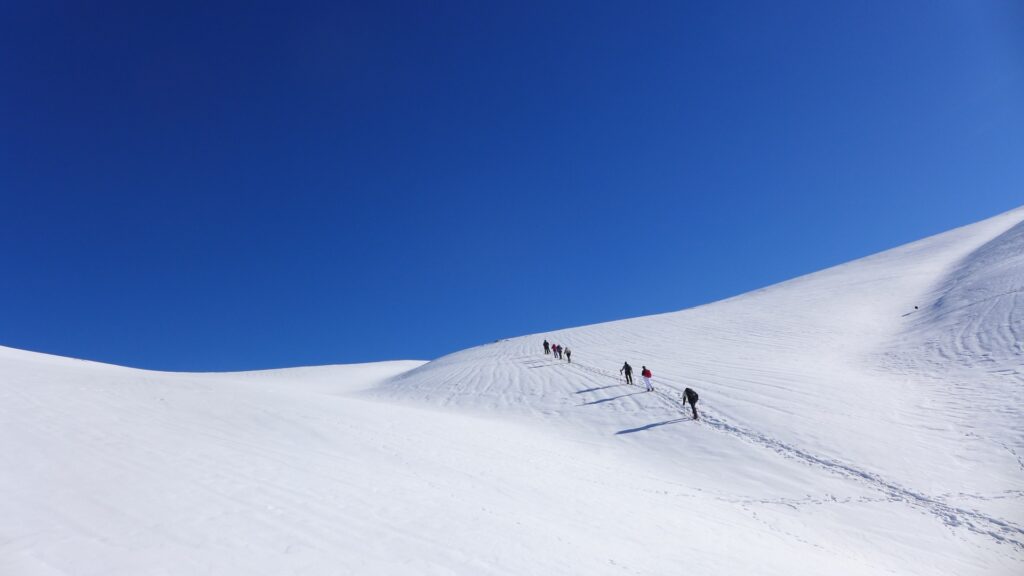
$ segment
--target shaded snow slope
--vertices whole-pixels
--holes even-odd
[[[1024,568],[1024,459],[1020,291],[1024,280],[1024,210],[1019,209],[979,223],[731,299],[683,311],[489,343],[436,360],[220,374],[178,374],[136,370],[0,348],[0,532],[0,574],[668,574],[822,574],[952,574],[1019,574]],[[654,370],[655,393],[623,385],[617,372],[623,361]],[[703,421],[695,423],[679,408],[678,393],[687,385],[700,391]],[[572,365],[539,353],[544,337],[573,348]]]
[[[1024,223],[1018,223],[957,262],[935,285],[926,298],[927,305],[915,312],[904,333],[906,337],[899,350],[925,348],[917,360],[929,363],[931,371],[942,372],[952,365],[981,370],[982,374],[995,371],[1022,376],[1015,368],[1021,365],[1024,341],[1024,229]]]

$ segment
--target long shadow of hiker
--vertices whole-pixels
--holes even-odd
[[[689,418],[680,418],[654,423],[635,428],[621,430],[615,433],[616,435],[620,435],[633,433],[643,431],[662,426],[692,420]]]
[[[618,396],[607,398],[584,403],[579,406],[594,405],[612,401],[626,397],[638,394],[645,393],[642,391],[636,392],[625,394]]]
[[[598,391],[619,386],[622,384],[616,384],[614,385],[610,385],[598,387],[595,387],[578,391],[574,394],[581,394]]]

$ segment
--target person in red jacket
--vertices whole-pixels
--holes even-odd
[[[650,369],[643,365],[641,373],[646,389],[646,391],[652,391],[654,390],[653,386],[651,382],[652,373]]]

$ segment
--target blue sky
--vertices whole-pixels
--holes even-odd
[[[691,307],[827,267],[999,213],[1024,202],[1024,4],[1012,1],[556,3],[286,2],[77,3],[18,1],[5,3],[0,20],[0,243],[0,344],[139,367],[179,370],[220,370],[433,357],[498,338]]]

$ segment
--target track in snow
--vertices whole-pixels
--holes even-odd
[[[702,402],[699,408],[702,422],[716,430],[752,444],[766,448],[784,457],[804,462],[823,470],[858,482],[882,493],[885,501],[902,502],[933,516],[951,528],[964,528],[1020,550],[1024,552],[1024,529],[1016,524],[974,511],[952,506],[926,494],[905,488],[878,475],[834,459],[820,456],[773,438],[769,435],[732,423],[717,415]],[[608,385],[591,388],[583,392],[594,392],[619,386],[630,387],[621,376],[613,372],[578,362],[568,363],[559,361],[547,362],[542,359],[520,361],[526,365],[551,367],[562,366],[616,382]],[[689,407],[682,402],[681,386],[659,379],[653,394],[671,406],[679,409],[685,416]],[[638,432],[665,425],[693,421],[689,416],[618,431],[618,435]],[[647,392],[641,390],[586,403],[584,405],[595,405]],[[1002,497],[1024,497],[1024,491],[1010,491],[1004,493]],[[631,388],[641,388],[635,384]]]

